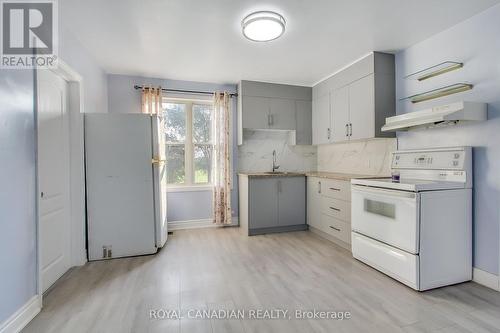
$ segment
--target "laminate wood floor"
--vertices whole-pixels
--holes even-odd
[[[414,291],[352,258],[349,252],[308,232],[300,232],[249,237],[242,235],[238,228],[210,229],[178,231],[171,235],[165,248],[157,255],[93,262],[74,269],[60,279],[45,297],[43,311],[25,328],[25,332],[335,332],[500,332],[500,294],[474,283],[466,283],[421,293]],[[243,319],[150,319],[150,309],[182,310],[185,315],[189,309],[239,309],[249,311],[253,309],[289,309],[292,319],[271,319],[267,320]],[[295,319],[295,309],[304,310],[349,311],[352,319],[341,320],[325,319]]]

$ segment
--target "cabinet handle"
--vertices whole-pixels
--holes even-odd
[[[318,193],[321,194],[322,189],[322,185],[320,180],[318,183]]]
[[[339,232],[342,231],[338,228],[334,227],[330,225],[329,227],[332,229],[333,229]]]
[[[328,189],[335,191],[340,191],[340,189],[338,188],[331,187]]]
[[[353,136],[352,135],[352,123],[349,123],[349,137]]]
[[[346,123],[345,128],[346,133],[346,137],[350,136],[349,135],[349,125],[350,124]]]
[[[335,211],[336,211],[340,212],[341,210],[337,208],[333,207],[330,206],[329,208]]]
[[[327,130],[327,139],[330,140],[331,136],[331,130],[329,127]]]

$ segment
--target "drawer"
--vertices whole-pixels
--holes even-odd
[[[328,197],[341,200],[350,201],[350,182],[338,180],[328,179],[320,179],[320,189],[322,195]]]
[[[331,198],[323,196],[321,199],[321,212],[325,214],[344,221],[350,223],[351,210],[351,206],[350,202]]]
[[[411,254],[388,245],[356,233],[352,231],[352,253],[355,258],[394,278],[399,281],[415,289],[419,290],[419,256]]]
[[[335,218],[329,215],[321,214],[321,230],[326,233],[341,240],[342,241],[348,244],[350,244],[351,231],[350,224]]]

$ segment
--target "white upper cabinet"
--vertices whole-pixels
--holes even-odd
[[[312,143],[316,145],[329,142],[331,136],[329,132],[330,132],[330,97],[328,93],[326,94],[315,98],[312,102]]]
[[[301,100],[295,100],[296,114],[296,144],[305,145],[312,145],[312,105],[311,101]]]
[[[295,144],[311,144],[312,139],[311,136],[312,127],[311,122],[311,102],[312,88],[307,87],[287,85],[250,81],[241,81],[239,85],[238,102],[238,144],[243,144],[243,129],[262,129],[285,130],[292,130],[296,132]]]
[[[330,125],[332,134],[330,142],[336,142],[343,141],[348,139],[349,109],[349,86],[344,86],[331,92],[331,120]]]
[[[374,74],[372,74],[356,81],[349,85],[349,101],[348,105],[349,113],[349,139],[352,140],[370,138],[375,138],[375,118],[374,79]]]
[[[376,52],[373,53],[327,79],[313,87],[313,123],[312,127],[313,144],[320,144],[381,137],[393,137],[395,133],[384,133],[380,131],[386,117],[395,116],[395,78],[394,55]]]

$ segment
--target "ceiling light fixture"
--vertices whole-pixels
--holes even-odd
[[[258,42],[262,42],[274,40],[280,37],[285,31],[286,22],[283,16],[277,13],[270,11],[259,11],[250,14],[243,19],[241,23],[243,35],[250,40]]]

